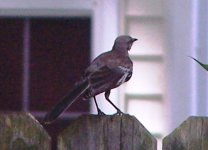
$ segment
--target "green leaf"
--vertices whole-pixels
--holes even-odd
[[[208,71],[208,64],[204,64],[199,61],[196,59],[190,56],[190,58],[194,59],[197,63],[201,65],[204,69]]]

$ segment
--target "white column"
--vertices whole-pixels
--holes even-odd
[[[208,9],[208,1],[204,0],[200,0],[202,1],[198,1],[198,39],[198,46],[196,50],[197,56],[197,58],[201,61],[205,63],[208,63],[208,21],[208,17],[207,13]],[[197,97],[198,111],[198,115],[208,115],[208,93],[207,95],[208,89],[208,75],[206,71],[197,64]]]
[[[118,0],[111,0],[109,1],[105,0],[94,0],[93,3],[93,19],[92,48],[92,59],[93,59],[100,54],[107,51],[111,50],[113,44],[115,39],[118,35],[118,23],[119,19],[118,18],[119,14],[118,7]],[[106,113],[109,114],[117,112],[108,104],[108,103],[105,99],[103,94],[102,94],[98,96],[97,95],[97,100],[101,109]],[[116,90],[111,91],[110,99],[117,105],[118,101],[118,91]],[[94,105],[94,103],[92,100],[92,104],[91,111],[93,113],[97,113],[96,109]]]
[[[169,0],[167,3],[167,12],[168,28],[167,32],[169,33],[167,37],[169,42],[168,44],[167,55],[166,63],[167,61],[168,81],[168,94],[169,106],[171,121],[170,126],[170,130],[174,129],[177,126],[183,121],[191,114],[196,114],[197,110],[196,97],[196,82],[195,78],[196,78],[195,66],[192,61],[188,56],[191,55],[195,55],[194,53],[196,50],[196,34],[197,36],[196,25],[196,4],[195,0],[182,0],[184,1],[178,0]]]
[[[197,0],[193,0],[192,3],[192,22],[191,27],[192,25],[191,38],[191,49],[190,56],[194,57],[195,58],[197,57],[198,39],[198,16],[198,11],[199,7],[198,2]],[[197,105],[197,77],[198,79],[197,72],[197,66],[196,62],[192,61],[191,62],[191,73],[192,77],[191,84],[191,89],[190,96],[191,94],[190,106],[191,112],[190,110],[190,115],[197,115],[198,110]]]

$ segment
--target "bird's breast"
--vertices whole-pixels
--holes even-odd
[[[117,67],[122,70],[121,71],[123,72],[123,75],[117,83],[117,87],[118,86],[122,84],[130,79],[132,74],[132,70],[129,68],[124,67],[122,66]]]

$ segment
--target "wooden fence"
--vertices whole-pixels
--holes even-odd
[[[157,150],[157,141],[145,128],[135,117],[128,115],[116,116],[105,116],[85,115],[80,117],[71,123],[63,132],[59,134],[58,139],[58,150]],[[0,113],[0,150],[51,150],[51,139],[47,133],[35,118],[31,114],[25,113]],[[185,121],[169,135],[163,139],[163,150],[208,150],[208,117],[190,117]]]

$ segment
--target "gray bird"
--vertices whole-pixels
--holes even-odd
[[[72,90],[59,102],[52,109],[52,110],[47,113],[43,121],[48,124],[52,122],[62,113],[69,107],[70,107],[73,102],[78,99],[88,99],[93,97],[95,102],[98,113],[98,115],[105,115],[98,106],[95,96],[101,93],[105,92],[105,97],[108,102],[117,110],[117,114],[122,114],[121,110],[112,103],[109,98],[111,89],[113,89],[128,81],[131,78],[133,69],[133,64],[129,56],[128,51],[131,49],[132,45],[137,39],[131,37],[127,35],[117,36],[111,51],[103,53],[94,59],[90,65],[85,71],[83,78],[78,82],[74,86]]]

